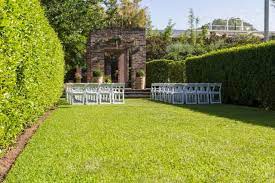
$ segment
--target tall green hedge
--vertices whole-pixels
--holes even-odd
[[[62,93],[62,89],[64,72],[64,56],[61,44],[56,34],[50,26],[44,15],[43,9],[41,8],[39,0],[2,0],[0,3],[0,150],[10,144],[23,129],[27,125],[32,122],[47,109],[55,104]]]
[[[219,82],[223,83],[223,102],[237,104],[258,106],[275,108],[275,42],[266,43],[255,45],[250,45],[221,50],[209,53],[201,56],[193,57],[181,62],[169,62],[169,64],[163,62],[162,60],[150,62],[146,65],[150,67],[150,71],[147,75],[147,80],[152,80],[149,78],[153,77],[153,82],[162,82],[169,81],[173,83],[176,82]],[[156,73],[159,75],[152,77],[151,73]]]
[[[172,83],[183,83],[187,82],[186,74],[185,69],[186,71],[186,66],[184,61],[180,62],[176,61],[175,62],[171,62],[169,65],[169,81]]]
[[[272,65],[272,80],[271,78],[272,81],[271,86],[272,84],[271,90],[272,94],[271,95],[272,99],[271,97],[272,103],[272,109],[275,109],[275,93],[274,95],[275,91],[275,60],[273,60]]]
[[[152,83],[162,83],[169,82],[169,64],[173,62],[172,60],[167,60],[163,59],[161,60],[155,60],[148,63],[147,62],[146,69],[146,76],[147,74],[146,84],[147,86],[151,86]]]
[[[246,105],[259,105],[265,107],[272,107],[271,99],[275,93],[273,92],[271,87],[272,79],[271,75],[272,71],[272,65],[275,61],[275,41],[258,45],[250,45],[217,51],[202,56],[190,58],[186,60],[186,70],[188,82],[219,82],[223,83],[223,102]]]

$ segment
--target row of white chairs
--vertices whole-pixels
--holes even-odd
[[[125,102],[125,97],[124,93],[125,91],[125,84],[120,83],[112,84],[98,84],[94,83],[82,84],[77,84],[69,83],[67,84],[66,85],[66,97],[68,102],[73,105],[81,105],[108,104],[124,104]]]
[[[151,87],[151,99],[153,100],[165,102],[173,104],[220,104],[222,103],[221,94],[222,84],[220,83],[154,83]]]

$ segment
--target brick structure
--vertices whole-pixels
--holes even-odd
[[[87,79],[89,83],[93,80],[92,75],[93,70],[100,70],[107,76],[111,77],[113,82],[125,83],[129,87],[134,87],[136,78],[136,72],[142,68],[145,72],[146,66],[146,48],[145,29],[133,29],[129,30],[115,29],[107,29],[103,30],[98,30],[90,33],[87,49],[87,62],[88,68]]]

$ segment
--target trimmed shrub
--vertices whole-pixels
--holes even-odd
[[[175,61],[168,60],[162,59],[164,60],[155,60],[147,63],[146,66],[146,82],[148,87],[150,87],[152,83],[162,83],[169,82],[169,64]]]
[[[56,103],[61,95],[62,91],[64,75],[64,54],[60,43],[56,34],[50,26],[46,18],[38,0],[18,0],[14,1],[8,0],[0,1],[0,92],[0,150],[8,146],[27,125],[35,120],[48,109]]]
[[[275,108],[275,43],[273,40],[272,42],[255,45],[249,45],[216,51],[203,55],[189,58],[182,62],[169,61],[169,63],[162,61],[155,61],[147,65],[149,72],[147,80],[150,81],[148,84],[168,81],[174,83],[186,82],[195,83],[207,82],[211,83],[216,82],[223,83],[222,93],[223,91],[223,102],[237,104],[253,106],[261,106],[267,108]],[[168,67],[169,72],[166,71]]]
[[[187,81],[185,69],[185,61],[180,62],[176,61],[169,64],[169,79],[171,83],[183,83]]]
[[[272,99],[271,97],[272,105],[272,109],[275,110],[275,60],[273,60],[272,65],[272,72],[271,70],[272,74],[272,78],[271,81],[272,79],[271,83],[272,81],[271,86],[272,84],[271,91],[271,95]]]
[[[201,56],[190,58],[186,60],[186,69],[188,82],[219,82],[223,83],[223,102],[229,103],[256,106],[271,107],[271,99],[274,94],[271,85],[272,81],[271,72],[272,64],[275,60],[275,42],[270,42],[257,45],[250,45],[217,51]]]

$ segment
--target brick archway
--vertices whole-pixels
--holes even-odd
[[[118,76],[117,82],[124,83],[129,87],[134,87],[136,78],[136,72],[142,68],[145,72],[146,66],[146,46],[145,31],[144,29],[132,30],[107,29],[105,30],[99,30],[91,33],[88,43],[87,52],[87,59],[88,71],[87,78],[88,82],[92,82],[92,72],[98,69],[106,74],[106,68],[105,64],[106,62],[105,58],[106,53],[111,54],[115,54],[117,58]]]

